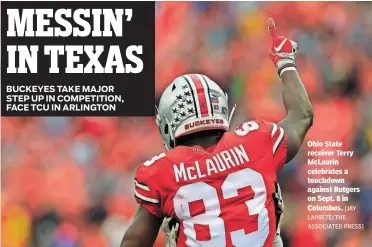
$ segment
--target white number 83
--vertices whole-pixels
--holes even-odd
[[[266,189],[264,181],[261,174],[249,168],[232,173],[227,176],[220,189],[221,189],[223,199],[233,198],[238,196],[238,190],[250,186],[255,194],[253,198],[244,202],[248,208],[249,215],[258,215],[258,230],[247,234],[246,235],[244,229],[233,231],[229,231],[229,229],[225,229],[225,223],[221,216],[221,210],[217,190],[218,189],[204,182],[199,182],[183,186],[178,190],[174,198],[174,207],[177,217],[181,220],[184,227],[184,233],[187,239],[186,245],[192,247],[225,247],[226,243],[225,232],[230,233],[232,244],[237,247],[241,247],[252,246],[256,247],[263,246],[269,234],[269,221],[268,212],[265,207],[266,197]],[[194,225],[196,224],[208,225],[210,230],[210,240],[197,240]],[[205,207],[205,212],[199,215],[191,216],[189,207],[190,203],[202,199]]]

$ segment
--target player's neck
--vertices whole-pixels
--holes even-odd
[[[191,146],[189,147],[196,146],[200,146],[206,149],[209,147],[217,144],[221,138],[221,136],[205,136],[203,137],[191,139],[186,141],[179,145],[187,146]]]

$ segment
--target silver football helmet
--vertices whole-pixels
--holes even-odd
[[[178,77],[166,88],[161,97],[157,111],[156,121],[158,126],[166,148],[168,150],[176,146],[175,139],[181,136],[204,130],[219,129],[227,131],[229,128],[231,117],[235,109],[235,105],[229,116],[228,97],[216,83],[206,76],[201,74],[187,74]]]

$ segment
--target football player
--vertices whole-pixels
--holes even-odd
[[[176,221],[168,232],[174,232],[173,246],[228,247],[272,247],[277,230],[277,219],[273,195],[276,191],[276,180],[277,172],[296,155],[313,121],[313,110],[306,91],[296,70],[295,59],[298,44],[277,34],[274,19],[268,18],[268,28],[272,43],[269,56],[276,66],[283,85],[283,100],[288,115],[278,123],[273,123],[262,120],[244,122],[230,133],[229,126],[234,110],[229,111],[227,94],[213,81],[203,74],[189,74],[178,77],[166,88],[160,100],[156,120],[167,151],[156,156],[145,162],[137,169],[134,180],[135,196],[139,206],[133,221],[124,236],[121,247],[152,247],[164,218]]]

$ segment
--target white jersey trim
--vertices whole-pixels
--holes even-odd
[[[134,182],[135,186],[136,186],[144,190],[149,191],[150,191],[150,188],[148,186],[138,183],[135,179]]]
[[[273,137],[277,130],[277,125],[274,123],[272,123],[273,126],[271,132],[271,139]]]
[[[137,197],[145,201],[152,203],[159,203],[159,200],[147,197],[140,194],[135,190],[134,192],[136,197]]]
[[[283,128],[280,127],[280,133],[278,138],[274,144],[273,149],[273,153],[274,155],[278,147],[284,136],[284,132]]]

